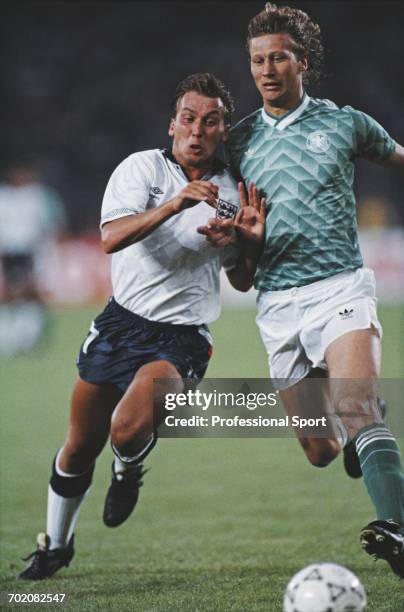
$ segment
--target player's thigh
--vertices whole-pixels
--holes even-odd
[[[362,329],[350,331],[333,341],[327,348],[325,352],[325,358],[330,378],[362,378],[377,379],[380,373],[381,361],[381,342],[378,330],[373,325],[367,329]]]
[[[68,455],[87,454],[98,455],[107,441],[110,429],[111,417],[114,409],[122,396],[122,392],[112,385],[95,385],[78,378],[73,389],[71,404],[69,426],[64,447],[66,459]],[[64,461],[62,456],[61,463]]]
[[[349,332],[337,339],[328,346],[325,353],[325,358],[329,371],[331,396],[334,407],[343,420],[349,436],[353,437],[362,428],[375,422],[381,421],[377,406],[377,390],[381,364],[381,342],[378,330],[372,326],[368,329],[356,330]]]
[[[180,393],[183,388],[182,378],[176,367],[171,362],[164,360],[158,360],[146,364],[138,370],[132,382],[115,409],[112,419],[111,435],[125,431],[129,436],[138,434],[142,436],[151,435],[161,422],[164,415],[164,400],[166,393]]]
[[[329,380],[325,370],[318,368],[313,368],[308,375],[298,382],[287,388],[279,391],[282,402],[286,412],[290,417],[295,416],[305,417],[309,418],[328,414],[332,411],[331,408],[329,388]]]

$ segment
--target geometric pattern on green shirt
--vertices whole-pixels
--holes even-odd
[[[233,170],[247,184],[252,180],[267,198],[267,210],[265,246],[255,276],[255,288],[262,290],[278,290],[307,284],[347,270],[353,270],[363,265],[357,234],[356,205],[353,189],[354,161],[357,156],[372,160],[384,160],[394,151],[395,142],[377,122],[366,114],[347,106],[340,109],[332,101],[310,98],[305,94],[299,106],[279,119],[269,116],[262,108],[240,121],[231,131],[226,151]]]

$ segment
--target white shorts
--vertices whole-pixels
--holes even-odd
[[[279,291],[261,291],[257,298],[258,313],[256,319],[263,341],[268,353],[270,373],[278,389],[288,388],[302,379],[315,367],[326,369],[324,357],[327,347],[336,339],[350,331],[375,327],[381,338],[382,329],[376,313],[375,280],[373,271],[366,268],[359,268],[354,271],[344,272],[308,285]]]

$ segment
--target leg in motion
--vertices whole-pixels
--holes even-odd
[[[373,328],[349,332],[332,343],[328,348],[325,355],[330,374],[331,393],[336,412],[340,415],[350,438],[355,445],[364,481],[370,497],[376,509],[377,519],[364,528],[361,533],[361,542],[364,549],[368,553],[387,560],[395,573],[404,578],[404,479],[399,450],[392,434],[384,424],[378,407],[377,382],[380,370],[381,354],[380,340],[377,330]]]
[[[112,412],[121,395],[114,387],[106,385],[102,386],[93,385],[79,379],[75,386],[72,397],[69,429],[65,443],[57,454],[53,463],[52,474],[48,491],[47,523],[46,534],[39,534],[36,551],[28,557],[30,564],[18,577],[23,580],[41,580],[49,577],[63,566],[68,566],[74,554],[74,537],[73,532],[78,518],[80,506],[91,483],[96,458],[104,446],[108,437]]]
[[[161,421],[163,413],[163,391],[160,397],[156,397],[154,379],[168,379],[166,392],[179,392],[182,388],[182,380],[176,368],[170,363],[166,361],[157,361],[145,365],[139,369],[127,391],[118,404],[113,415],[111,429],[111,442],[115,457],[112,467],[112,479],[105,501],[103,519],[106,526],[115,527],[123,523],[133,511],[138,500],[139,490],[143,483],[142,478],[146,471],[143,466],[143,462],[155,445],[157,440],[156,433],[157,428]]]

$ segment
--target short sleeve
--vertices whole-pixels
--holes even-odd
[[[367,114],[348,107],[351,114],[353,122],[355,141],[355,155],[359,156],[372,161],[382,161],[388,158],[395,151],[396,143],[379,123]]]
[[[147,203],[149,199],[150,188],[153,183],[154,169],[151,160],[143,153],[135,153],[124,160],[113,172],[107,185],[102,204],[100,228],[105,223],[126,216],[140,213],[145,211]]]

